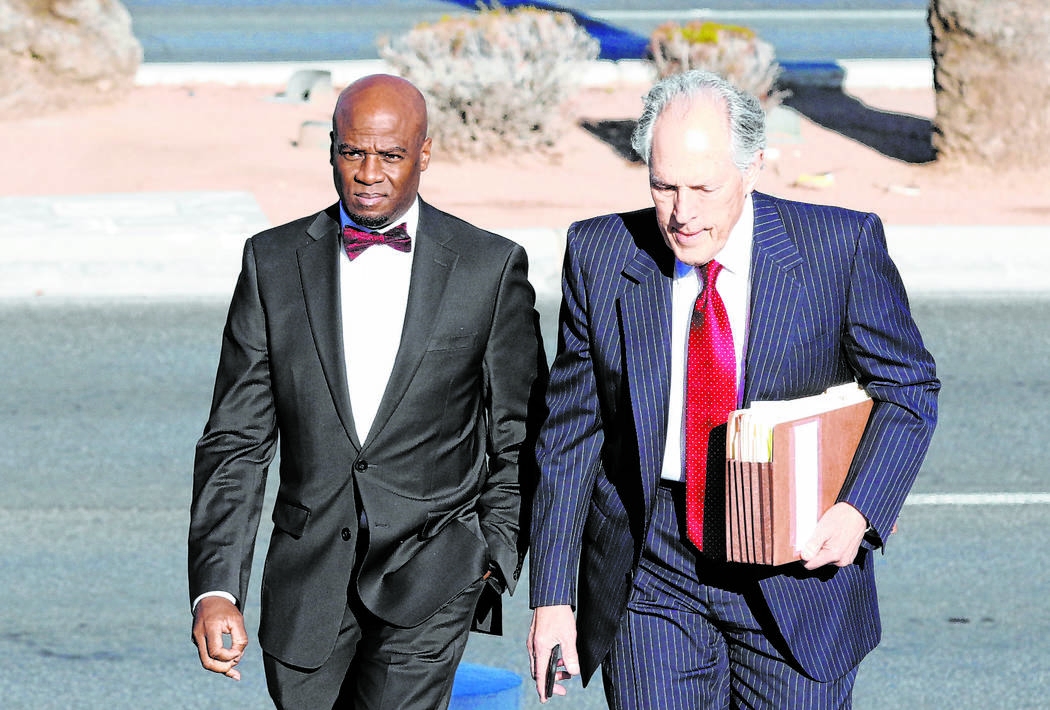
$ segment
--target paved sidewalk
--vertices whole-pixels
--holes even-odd
[[[239,268],[244,238],[270,226],[252,195],[246,192],[212,192],[206,191],[23,197],[0,197],[0,298],[159,297],[176,298],[230,294]]]
[[[252,195],[246,192],[161,192],[153,193],[23,197],[0,197],[0,299],[132,298],[228,298],[236,279],[244,239],[270,225]],[[888,245],[910,291],[917,293],[944,292],[1021,293],[1050,292],[1050,226],[913,226],[888,224]],[[558,299],[565,231],[552,229],[515,229],[502,232],[526,247],[530,257],[530,275],[540,299]]]

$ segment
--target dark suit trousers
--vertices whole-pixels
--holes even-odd
[[[731,708],[762,708],[772,710],[830,710],[850,707],[856,667],[837,681],[822,684],[805,676],[789,655],[757,585],[758,575],[772,575],[771,568],[715,562],[704,558],[686,539],[685,526],[684,487],[680,484],[659,486],[650,528],[625,615],[610,652],[602,667],[607,699],[612,710],[701,710]]]
[[[450,703],[455,670],[465,649],[473,613],[484,584],[480,579],[457,596],[422,624],[409,628],[391,626],[368,612],[354,594],[348,604],[334,650],[326,662],[318,669],[300,669],[285,665],[266,654],[264,660],[268,690],[278,710],[442,710]]]

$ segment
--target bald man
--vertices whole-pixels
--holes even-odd
[[[431,154],[424,98],[408,81],[381,74],[361,79],[341,92],[334,111],[329,155],[339,202],[318,213],[258,234],[247,241],[224,333],[210,416],[196,450],[189,542],[189,590],[194,613],[193,636],[204,668],[239,680],[238,665],[248,641],[243,614],[268,465],[280,443],[280,475],[263,578],[259,635],[270,694],[278,708],[426,709],[448,707],[454,673],[471,629],[499,633],[499,593],[513,589],[520,571],[519,525],[522,483],[527,483],[526,415],[531,394],[542,389],[545,367],[524,250],[424,203],[416,194]]]

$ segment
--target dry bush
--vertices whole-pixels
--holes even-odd
[[[780,70],[772,45],[758,38],[755,32],[747,28],[709,22],[693,21],[683,26],[675,23],[666,23],[655,29],[650,38],[650,53],[660,78],[694,69],[704,69],[722,76],[739,88],[757,96],[767,111],[778,105],[787,93],[774,88]]]
[[[497,5],[492,9],[481,9],[477,14],[446,17],[434,24],[422,24],[396,39],[380,38],[379,53],[399,74],[416,85],[427,98],[431,135],[443,150],[475,156],[496,152],[543,149],[553,146],[563,122],[558,108],[577,85],[582,63],[597,58],[599,44],[575,23],[571,15],[525,7],[508,10]]]

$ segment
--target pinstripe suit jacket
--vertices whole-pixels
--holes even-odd
[[[564,267],[559,346],[547,391],[548,415],[536,450],[542,474],[532,515],[531,605],[573,604],[577,608],[578,643],[585,680],[606,655],[623,613],[648,524],[661,469],[667,425],[671,284],[674,260],[659,234],[653,209],[604,216],[574,224],[569,231]],[[807,396],[856,377],[876,402],[840,498],[863,512],[881,540],[885,540],[924,457],[935,423],[938,388],[934,364],[912,319],[903,285],[888,255],[881,222],[876,215],[776,199],[756,192],[749,343],[745,366],[744,402]],[[869,544],[852,566],[807,572],[798,564],[775,569],[760,584],[770,615],[803,669],[818,681],[838,678],[858,663],[879,641],[880,625]]]

